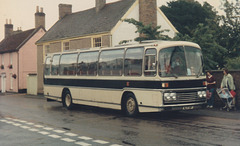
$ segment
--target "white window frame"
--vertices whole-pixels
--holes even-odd
[[[98,37],[94,37],[93,40],[93,47],[102,47],[102,37],[100,36]],[[100,39],[100,42],[96,42],[97,39]],[[98,45],[96,45],[97,43]],[[101,45],[99,45],[99,44],[100,44]]]
[[[64,41],[63,44],[63,51],[69,51],[70,49],[70,41]],[[65,44],[69,43],[68,44],[68,45]]]

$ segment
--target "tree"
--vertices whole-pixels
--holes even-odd
[[[227,59],[227,63],[225,67],[227,67],[229,69],[240,69],[240,57],[234,57],[236,58]]]
[[[221,16],[222,23],[221,28],[222,30],[219,39],[219,43],[224,47],[228,49],[228,56],[229,58],[233,58],[238,57],[240,54],[240,7],[238,1],[235,2],[237,3],[231,3],[226,0],[222,0],[224,1],[223,8],[225,15]]]
[[[202,49],[204,62],[204,69],[207,70],[220,68],[224,67],[225,62],[226,64],[225,57],[227,52],[225,48],[219,45],[218,40],[219,35],[221,30],[219,24],[220,18],[217,13],[211,5],[206,2],[202,5],[194,0],[180,0],[176,1],[168,2],[168,6],[162,6],[161,9],[177,29],[179,33],[173,40],[182,40],[194,42],[200,45]]]
[[[213,29],[210,29],[208,25],[200,24],[198,24],[197,28],[193,30],[191,38],[190,36],[186,34],[184,35],[180,33],[173,39],[176,40],[181,40],[194,42],[200,45],[202,49],[203,54],[204,66],[204,70],[218,69],[219,67],[221,68],[223,67],[225,63],[224,60],[227,50],[223,47],[218,44],[214,35],[213,34],[215,33]]]
[[[122,21],[127,22],[130,24],[132,24],[136,26],[137,30],[135,32],[140,34],[141,35],[133,40],[140,42],[144,40],[168,40],[171,38],[167,36],[162,33],[167,32],[170,30],[164,29],[165,30],[160,30],[161,28],[161,26],[159,26],[153,27],[152,24],[144,25],[143,23],[136,20],[132,18],[130,19],[125,19]],[[122,40],[124,41],[120,41],[123,43],[127,41],[128,40]]]
[[[205,2],[203,6],[198,2],[193,0],[179,0],[175,1],[172,1],[168,3],[167,2],[167,6],[164,6],[160,7],[160,8],[176,28],[179,32],[185,35],[186,34],[190,36],[192,36],[192,34],[194,30],[200,23],[202,24],[206,24],[208,19],[214,19],[216,16],[216,11],[214,11],[212,6],[209,4]]]

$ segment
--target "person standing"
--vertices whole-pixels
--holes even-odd
[[[233,90],[234,92],[235,88],[234,81],[232,76],[228,71],[228,69],[223,69],[223,74],[224,74],[221,84],[221,88],[228,88],[229,91],[232,91]]]
[[[215,89],[216,81],[214,77],[213,76],[211,71],[207,71],[207,79],[206,77],[207,83],[207,91],[208,95],[207,104],[207,108],[213,108],[214,101],[214,97]]]
[[[227,88],[229,90],[230,94],[232,94],[233,98],[234,98],[235,95],[234,96],[233,94],[235,94],[235,89],[234,81],[232,76],[228,71],[228,69],[223,69],[223,74],[224,74],[221,84],[221,88],[224,89],[222,88]],[[229,103],[232,99],[232,98],[228,98]],[[224,108],[228,107],[226,106],[226,104]],[[224,92],[223,92],[224,94],[226,93]],[[224,91],[223,89],[222,91]]]

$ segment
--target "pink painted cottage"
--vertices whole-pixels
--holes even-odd
[[[13,31],[13,24],[11,24],[11,20],[5,24],[5,37],[0,43],[0,90],[2,93],[7,92],[26,92],[27,86],[27,74],[37,74],[37,47],[34,43],[41,38],[46,32],[45,27],[45,14],[43,13],[43,9],[39,10],[38,6],[35,15],[35,28],[29,30],[23,31],[18,28],[18,31]]]

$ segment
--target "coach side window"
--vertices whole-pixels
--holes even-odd
[[[124,64],[124,68],[125,68],[124,72],[125,76],[141,76],[142,74],[142,70],[143,54],[144,48],[128,48],[126,52]]]
[[[78,54],[76,53],[72,53],[74,54],[64,54],[61,56],[60,63],[60,75],[76,75],[76,70],[77,58]]]
[[[52,63],[51,68],[51,75],[58,75],[59,71],[59,61],[60,55],[58,54],[59,55],[54,55],[52,61],[53,59]]]
[[[98,56],[99,52],[95,51],[96,52],[90,52],[80,53],[78,60],[78,63],[77,74],[81,76],[93,76],[97,75],[97,66]]]
[[[50,69],[51,61],[51,57],[47,57],[45,61],[45,65],[44,72],[45,75],[50,75]]]
[[[101,52],[99,60],[99,70],[98,74],[101,76],[121,76],[123,73],[123,63],[124,49],[120,49],[118,50],[106,50]]]
[[[156,56],[157,52],[156,54],[156,49],[152,48],[151,49],[147,49],[145,53],[145,65],[144,63],[145,68],[144,75],[147,76],[155,76],[156,74],[156,65],[157,67],[156,62]]]

